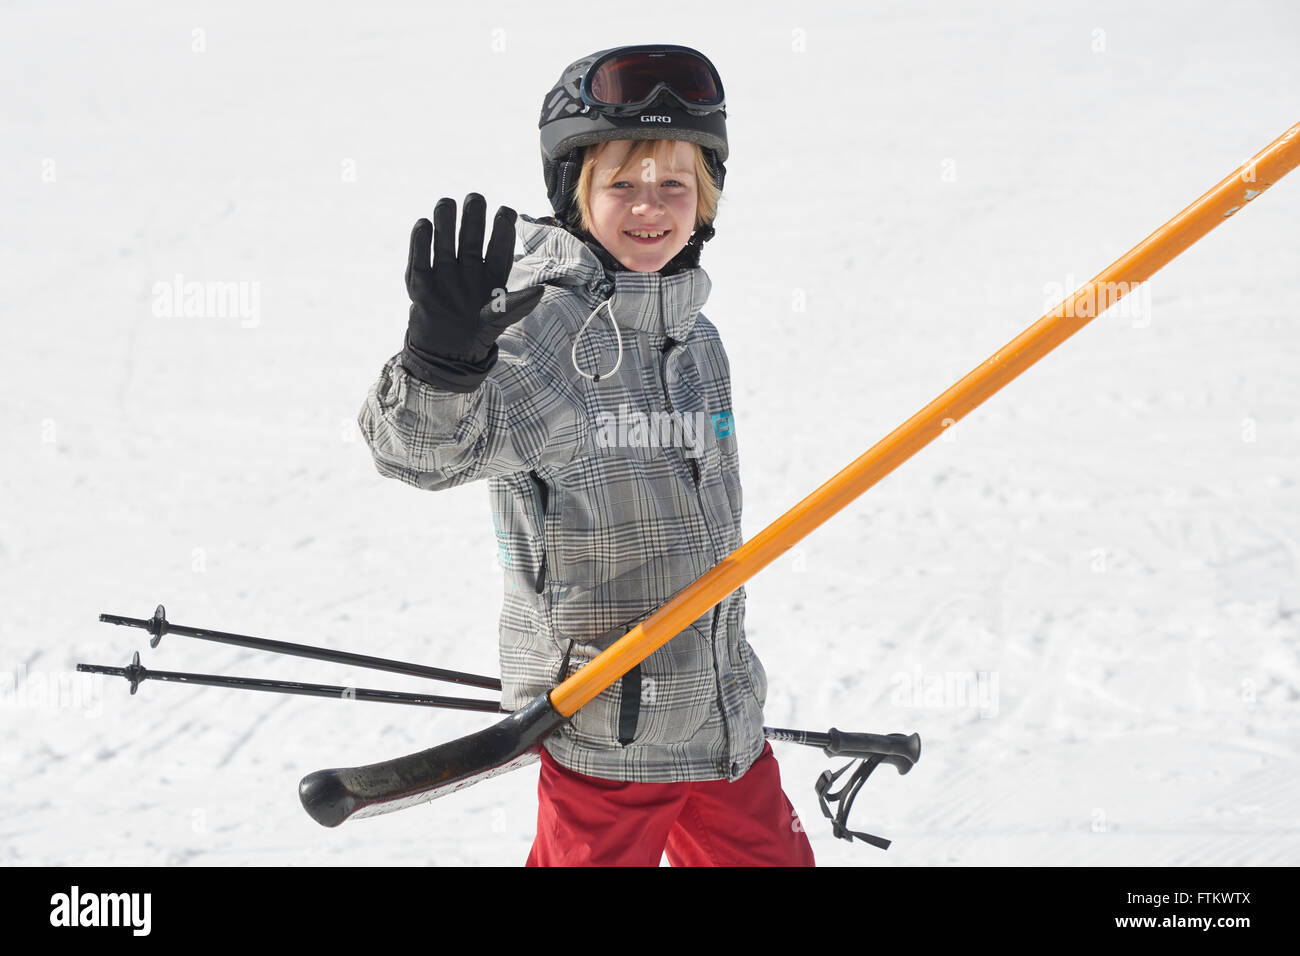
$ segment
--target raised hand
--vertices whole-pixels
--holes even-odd
[[[455,240],[456,203],[447,197],[436,203],[432,224],[427,218],[417,221],[411,235],[406,281],[411,303],[406,346],[402,361],[409,372],[436,387],[463,392],[473,391],[484,379],[497,359],[497,339],[506,329],[532,311],[545,290],[539,286],[513,292],[504,290],[514,258],[516,211],[503,206],[496,213],[487,252],[483,254],[486,211],[485,197],[473,192],[466,197],[459,235],[459,251]]]

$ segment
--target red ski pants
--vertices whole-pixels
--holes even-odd
[[[746,774],[734,783],[722,780],[679,783],[638,783],[603,779],[576,773],[563,767],[542,748],[537,835],[526,865],[532,866],[658,866],[665,851],[672,866],[814,866],[812,850],[795,811],[781,789],[779,769],[769,743]]]

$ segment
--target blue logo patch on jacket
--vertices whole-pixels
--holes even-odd
[[[711,414],[711,421],[716,439],[720,439],[728,437],[732,434],[733,428],[733,419],[731,409],[718,413]]]

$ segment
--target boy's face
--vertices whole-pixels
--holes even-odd
[[[630,147],[630,141],[621,140],[602,144],[591,182],[589,208],[593,236],[629,270],[654,273],[684,248],[694,229],[697,207],[697,185],[694,174],[694,152],[689,142],[675,141],[671,151],[665,151],[666,161],[657,163],[648,156],[609,184],[610,178]]]

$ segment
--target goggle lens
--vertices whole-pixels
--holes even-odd
[[[646,51],[613,54],[588,73],[586,80],[591,97],[599,104],[618,107],[632,106],[645,103],[660,84],[665,85],[687,104],[703,106],[719,105],[724,99],[716,74],[706,62],[691,54],[677,51],[659,52]]]

